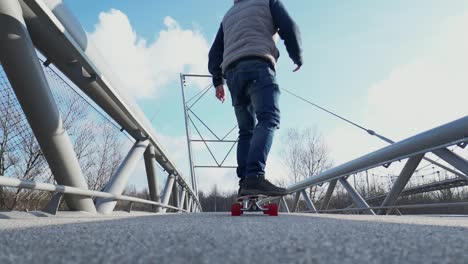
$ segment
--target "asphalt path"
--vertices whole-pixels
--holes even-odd
[[[258,214],[247,214],[241,217],[232,217],[227,213],[173,214],[160,215],[141,213],[130,214],[119,212],[109,216],[93,216],[82,213],[61,213],[58,217],[40,213],[0,213],[0,263],[188,263],[369,263],[468,263],[468,217],[388,216],[355,216],[296,214],[282,214],[278,217],[271,217]]]

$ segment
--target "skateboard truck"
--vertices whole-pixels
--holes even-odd
[[[246,196],[238,197],[236,203],[232,204],[231,209],[231,216],[241,216],[245,212],[262,212],[271,216],[278,216],[278,205],[274,203],[269,203],[264,205],[260,205],[260,200],[268,197],[261,195],[252,195]]]

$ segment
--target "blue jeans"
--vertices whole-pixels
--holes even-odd
[[[235,111],[239,129],[239,139],[237,149],[237,164],[238,162],[237,174],[239,178],[250,178],[265,177],[265,168],[268,156],[273,140],[275,130],[279,127],[280,121],[279,98],[280,92],[279,87],[276,81],[276,73],[266,61],[252,59],[240,62],[234,67],[226,71],[225,75]]]

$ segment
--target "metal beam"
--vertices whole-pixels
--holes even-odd
[[[351,197],[358,208],[369,208],[369,206],[366,202],[361,196],[349,183],[345,178],[340,178],[339,180],[340,182],[347,191],[348,193]],[[367,214],[375,215],[374,211],[372,209],[368,209],[364,211]]]
[[[324,210],[328,209],[330,201],[331,198],[336,187],[337,181],[339,181],[335,179],[335,180],[330,181],[329,184],[328,188],[321,207],[321,210]]]
[[[46,206],[42,211],[53,215],[56,215],[58,211],[64,194],[62,193],[54,193],[51,199]]]
[[[104,192],[106,192],[119,195],[123,193],[128,183],[131,174],[134,170],[139,160],[141,160],[143,155],[149,144],[149,141],[142,141],[140,142],[136,142],[131,149],[116,172],[111,178],[109,182],[104,189]],[[96,204],[97,209],[99,213],[106,214],[112,213],[118,201],[107,199],[97,199]]]
[[[305,190],[304,188],[302,191],[301,189],[301,193],[304,199],[309,210],[310,211],[316,213],[317,211],[315,206]]]
[[[180,192],[178,184],[177,178],[176,176],[176,180],[174,184],[173,183],[172,198],[172,205],[176,207],[179,207],[179,200]]]
[[[0,60],[21,106],[33,131],[57,183],[84,189],[88,189],[87,183],[83,175],[71,141],[63,125],[61,117],[41,66],[38,61],[36,51],[23,18],[23,14],[20,4],[17,0],[1,0],[0,5]],[[96,212],[93,202],[89,197],[66,195],[65,199],[70,209],[84,211],[92,213]]]
[[[156,173],[155,154],[154,147],[150,146],[146,149],[146,150],[144,154],[145,166],[147,176],[149,192],[151,201],[160,202],[160,195],[158,185],[158,181]],[[154,206],[153,205],[152,210],[155,212],[160,212],[160,207]]]
[[[300,191],[297,191],[294,196],[293,205],[293,207],[291,211],[293,212],[297,212],[299,204],[300,196]]]
[[[192,212],[191,209],[192,211],[192,197],[190,196],[188,197],[187,206],[187,211]]]
[[[175,176],[171,175],[169,175],[167,179],[163,195],[162,202],[163,204],[168,205],[169,205],[169,200],[171,196],[172,191],[175,180]],[[165,209],[162,209],[162,213],[164,213],[168,210]]]
[[[179,201],[179,205],[178,207],[182,209],[183,209],[185,201],[186,195],[186,190],[184,189],[182,189],[182,191],[180,195]]]
[[[189,114],[187,110],[187,107],[185,95],[185,77],[181,73],[180,78],[182,97],[183,107],[185,124],[188,153],[191,180],[192,184],[192,188],[198,197],[197,193],[198,191],[196,182],[195,177],[195,172],[193,158],[191,141],[191,137],[189,119]]]
[[[186,192],[184,202],[183,208],[186,210],[188,210],[188,204],[190,195]]]
[[[284,196],[280,199],[281,206],[283,206],[284,210],[286,213],[290,213],[290,211],[287,203]]]
[[[433,153],[454,167],[462,172],[467,176],[464,177],[468,178],[468,161],[456,154],[449,150],[445,148],[433,151]]]
[[[402,170],[399,176],[394,183],[392,188],[385,199],[381,205],[382,207],[395,205],[396,201],[407,184],[413,174],[421,162],[425,154],[421,154],[410,158]],[[378,211],[378,214],[384,214],[387,212],[386,208]]]
[[[78,196],[89,197],[95,197],[126,201],[146,204],[155,205],[166,208],[166,207],[170,209],[179,210],[178,208],[151,201],[138,198],[121,195],[117,195],[109,193],[78,188],[69,186],[51,184],[32,181],[16,179],[10,177],[0,176],[0,186],[4,186],[22,189],[29,189],[39,191],[57,192],[67,194],[73,194]]]

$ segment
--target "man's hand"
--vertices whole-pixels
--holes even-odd
[[[219,101],[220,100],[223,104],[225,100],[225,94],[224,85],[220,85],[216,87],[216,97]]]
[[[303,65],[297,65],[297,67],[292,71],[295,72],[296,72],[300,70],[302,66]]]

